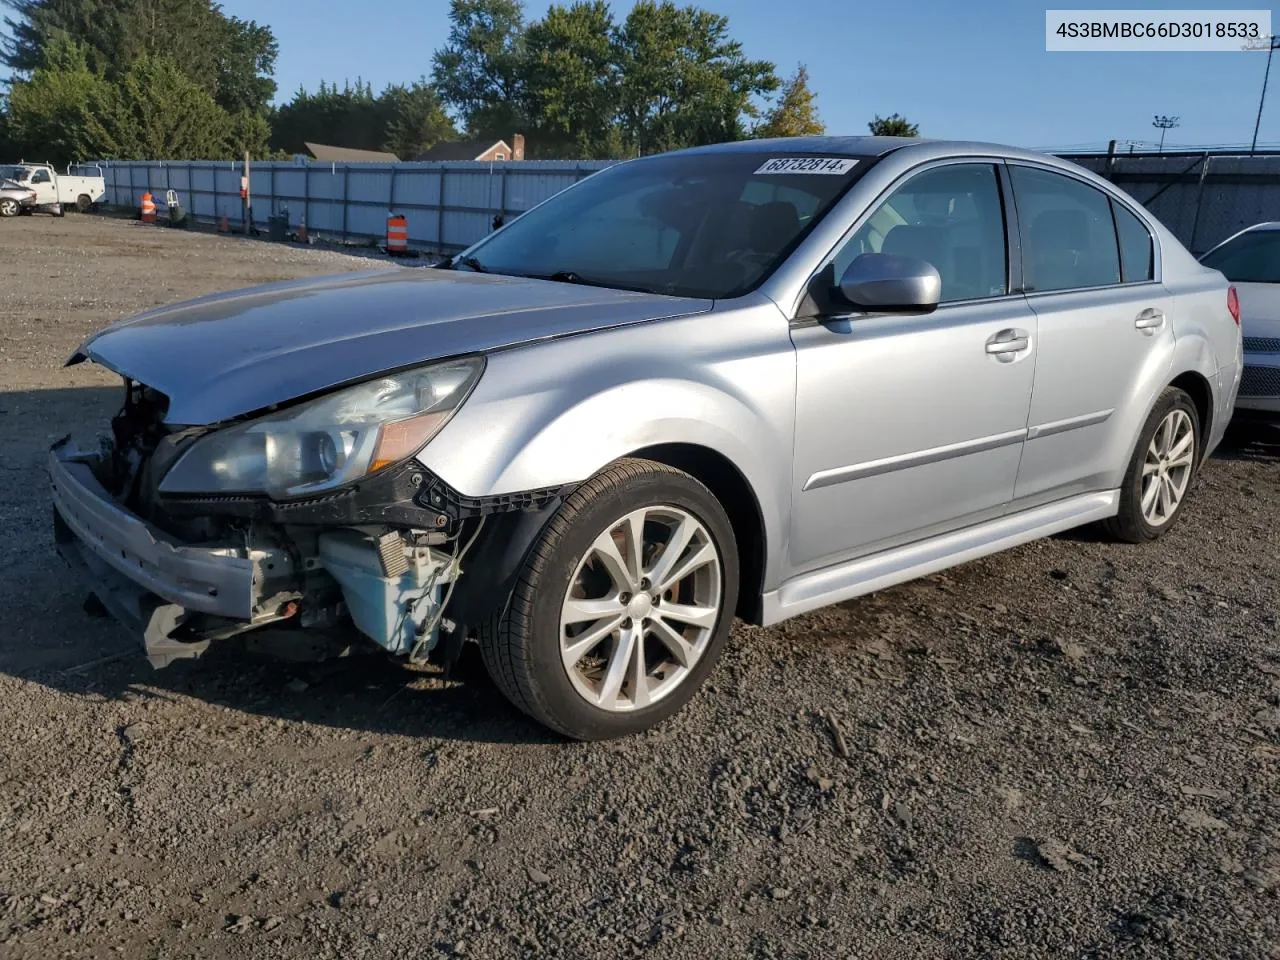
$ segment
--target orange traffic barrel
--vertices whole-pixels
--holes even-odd
[[[141,221],[150,223],[155,222],[157,209],[151,192],[145,192],[141,198]]]
[[[386,249],[389,254],[402,254],[408,252],[408,233],[407,218],[402,215],[393,214],[387,218],[386,239]]]

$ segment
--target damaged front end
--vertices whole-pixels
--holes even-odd
[[[416,661],[436,659],[442,636],[452,633],[449,649],[455,652],[464,629],[444,617],[446,604],[462,571],[465,549],[474,543],[486,519],[408,455],[349,481],[281,500],[263,492],[165,491],[166,480],[200,442],[227,432],[227,428],[173,427],[165,424],[166,397],[140,384],[126,379],[125,404],[95,448],[79,449],[66,438],[52,447],[49,459],[57,550],[81,573],[100,607],[140,634],[153,667],[202,654],[211,642],[253,630],[263,649],[306,660],[348,652],[362,637],[386,651]]]

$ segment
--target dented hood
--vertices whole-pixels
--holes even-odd
[[[211,425],[390,370],[448,357],[710,310],[713,302],[546,281],[427,268],[391,268],[273,284],[163,307],[120,322],[89,337],[68,360],[69,365],[88,359],[163,393],[170,401],[166,421],[173,425]]]

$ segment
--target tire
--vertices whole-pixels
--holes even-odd
[[[1181,513],[1196,476],[1203,444],[1198,412],[1190,396],[1178,387],[1165,387],[1143,427],[1120,488],[1119,514],[1103,523],[1105,528],[1114,539],[1134,544],[1153,541],[1168,531]],[[1144,493],[1152,494],[1149,479],[1156,488],[1153,501],[1144,508]],[[1174,455],[1163,453],[1168,448]]]
[[[92,209],[93,205],[91,197],[87,194],[81,194],[76,198],[75,205],[78,212],[83,213],[87,213]]]
[[[738,552],[733,530],[724,509],[707,488],[690,475],[653,461],[626,459],[615,462],[575,491],[558,510],[531,548],[503,613],[479,634],[485,668],[504,695],[518,708],[552,730],[578,740],[600,740],[640,733],[673,715],[689,701],[719,658],[732,624],[738,590]],[[641,529],[640,573],[680,575],[666,592],[635,575],[636,562],[624,562],[619,572],[635,585],[634,595],[620,589],[596,544],[614,545],[616,561],[628,555],[635,538],[621,531]],[[579,603],[593,603],[610,612],[566,624]],[[694,537],[668,560],[662,549],[678,531]],[[619,653],[636,650],[635,637],[639,637],[639,657]],[[702,625],[682,619],[693,613]]]
[[[15,199],[7,198],[0,198],[0,217],[8,218],[17,216],[20,212],[20,206]]]

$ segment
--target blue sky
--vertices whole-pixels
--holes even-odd
[[[828,132],[860,134],[874,114],[901,113],[919,124],[924,136],[990,140],[1032,147],[1103,145],[1110,139],[1155,141],[1152,114],[1178,115],[1182,125],[1168,134],[1166,145],[1248,143],[1252,133],[1266,58],[1265,53],[1050,53],[1045,50],[1045,4],[1008,0],[907,0],[862,5],[845,0],[704,0],[699,5],[726,15],[749,56],[774,61],[783,75],[805,62]],[[273,0],[221,0],[225,12],[270,24],[281,44],[276,76],[283,100],[299,87],[360,76],[377,87],[430,73],[431,53],[445,40],[448,0]],[[1276,57],[1259,142],[1280,147],[1280,57]],[[1109,4],[1112,9],[1170,9],[1175,4],[1126,1]],[[1267,9],[1259,3],[1211,4],[1202,1],[1192,9]],[[526,0],[531,19],[546,10],[548,0]],[[632,0],[613,0],[614,13],[621,19]],[[1052,1],[1054,9],[1106,5]]]

